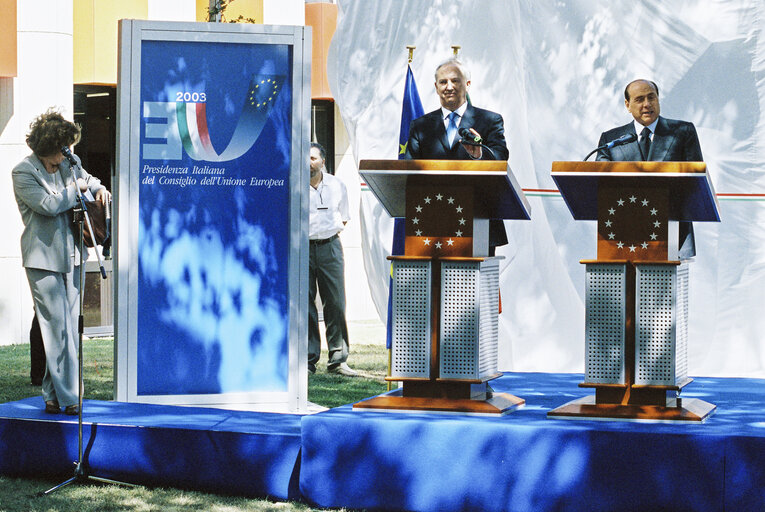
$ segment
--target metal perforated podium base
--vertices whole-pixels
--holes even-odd
[[[523,399],[504,393],[493,393],[488,382],[503,375],[497,370],[499,297],[499,257],[454,257],[432,258],[393,256],[392,314],[392,342],[390,375],[386,380],[403,382],[403,389],[354,404],[354,408],[443,412],[496,415],[511,411],[525,403]]]
[[[687,380],[688,334],[688,263],[634,264],[634,274],[626,263],[592,262],[586,266],[586,287],[585,384],[624,384],[628,374],[633,376],[635,385],[675,386]],[[634,352],[629,354],[624,351],[628,339],[627,318],[632,318],[634,323]],[[627,298],[634,295],[634,306]],[[634,294],[630,290],[634,279]]]
[[[586,276],[586,331],[585,378],[579,387],[596,389],[596,394],[572,401],[549,412],[547,417],[651,421],[702,421],[715,410],[715,405],[696,399],[683,400],[679,396],[681,389],[692,381],[687,375],[688,333],[688,262],[673,261],[649,262],[588,261]]]
[[[469,260],[444,258],[437,264],[429,260],[393,260],[392,316],[392,355],[391,376],[401,380],[415,378],[430,378],[436,369],[439,378],[461,380],[483,380],[497,373],[498,347],[499,275],[499,257]],[[433,308],[437,309],[438,358],[433,358]],[[433,284],[439,285],[438,302],[431,296]]]

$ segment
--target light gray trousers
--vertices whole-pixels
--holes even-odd
[[[42,394],[45,401],[57,400],[61,407],[78,404],[78,352],[79,280],[80,266],[75,266],[73,272],[63,273],[31,268],[25,268],[29,283],[42,335],[46,358],[46,369],[42,383]]]

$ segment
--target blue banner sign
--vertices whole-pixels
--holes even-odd
[[[288,390],[288,337],[289,304],[288,277],[290,219],[289,204],[292,126],[291,47],[287,45],[143,40],[141,49],[139,194],[138,231],[137,355],[137,395],[185,395]]]

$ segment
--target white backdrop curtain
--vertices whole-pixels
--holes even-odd
[[[503,114],[510,153],[510,164],[532,205],[532,221],[507,221],[510,245],[498,251],[503,256],[501,282],[504,309],[500,319],[500,369],[517,371],[582,372],[584,361],[584,269],[578,260],[595,258],[595,222],[574,222],[549,175],[552,160],[579,160],[595,146],[602,131],[632,120],[623,103],[623,87],[634,78],[650,78],[659,84],[662,116],[694,122],[719,201],[722,223],[696,223],[697,257],[691,268],[689,371],[691,375],[765,377],[765,116],[765,3],[760,0],[598,0],[485,0],[477,1],[411,0],[339,1],[339,18],[328,61],[330,85],[348,132],[355,159],[395,159],[407,57],[406,45],[417,45],[412,66],[426,113],[439,105],[433,87],[434,67],[452,54],[451,45],[461,45],[460,56],[472,72],[471,98],[474,104]],[[362,187],[360,210],[365,267],[379,313],[385,318],[390,243],[393,224],[371,193]]]

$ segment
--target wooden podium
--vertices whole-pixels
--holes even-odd
[[[585,380],[579,387],[595,388],[595,395],[572,401],[547,413],[549,417],[594,417],[638,420],[703,421],[716,407],[699,399],[680,399],[681,389],[692,381],[687,374],[689,267],[691,260],[678,259],[679,223],[686,221],[719,221],[717,200],[704,162],[553,162],[552,175],[575,220],[597,220],[597,260],[582,260],[586,267]]]
[[[489,257],[489,224],[491,219],[529,219],[530,206],[505,161],[397,160],[361,160],[359,168],[361,175],[391,217],[405,217],[405,255],[392,257],[392,363],[388,381],[403,381],[401,389],[354,404],[354,408],[393,409],[499,414],[523,405],[524,400],[506,393],[494,393],[488,383],[502,374],[497,371],[499,296],[499,257]]]

